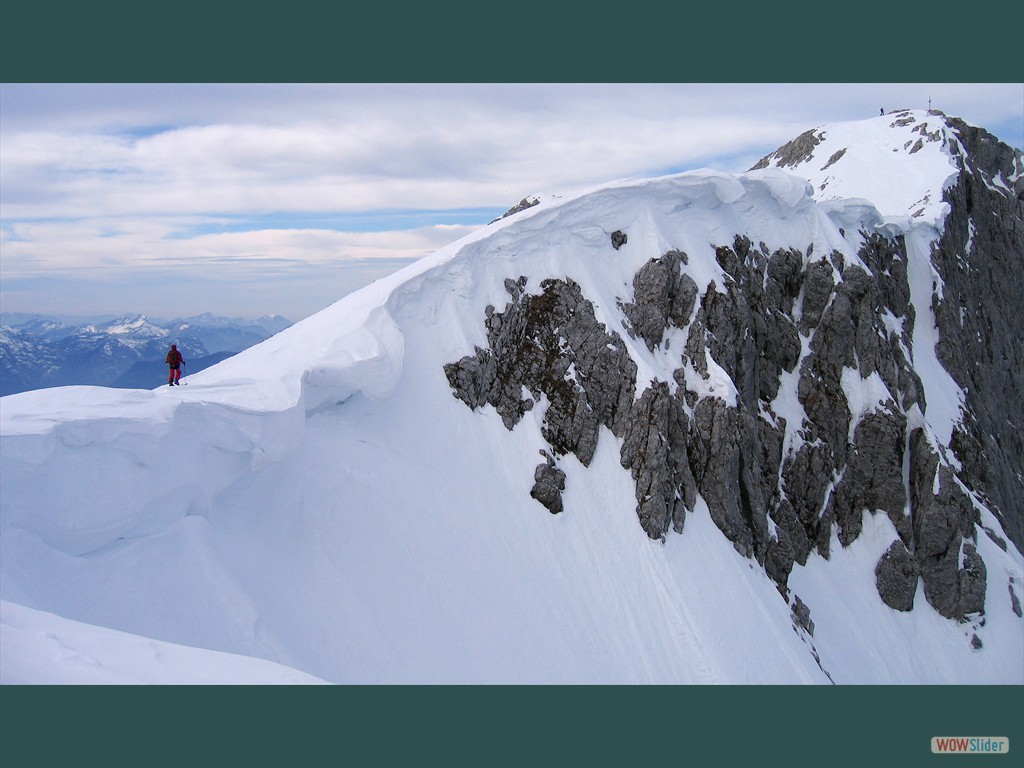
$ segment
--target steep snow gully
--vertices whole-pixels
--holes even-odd
[[[175,673],[134,664],[128,672],[95,652],[95,633],[109,632],[126,649],[125,633],[192,650],[195,671],[216,668],[204,653],[253,658],[252,681],[390,683],[1024,683],[1021,534],[1019,426],[968,361],[982,358],[1002,387],[1020,387],[1020,318],[1000,303],[1020,298],[1019,282],[988,298],[970,279],[1021,263],[1021,157],[999,150],[983,163],[966,126],[936,113],[907,112],[810,132],[743,175],[700,172],[609,184],[569,199],[548,198],[509,215],[174,388],[148,392],[79,387],[38,391],[2,398],[2,584],[5,682],[98,682],[95,667],[111,666],[111,679],[170,682]],[[84,623],[95,665],[87,679],[43,637],[58,635],[71,647]],[[872,195],[886,163],[901,167],[902,188]],[[985,340],[985,318],[998,315],[1016,336]],[[1002,411],[1018,429],[1016,443],[992,426]],[[954,292],[975,324],[946,307]],[[1009,235],[989,218],[996,206]]]

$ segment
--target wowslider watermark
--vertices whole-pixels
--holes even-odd
[[[931,742],[931,752],[938,754],[1006,754],[1009,750],[1009,739],[1005,737],[932,737]]]

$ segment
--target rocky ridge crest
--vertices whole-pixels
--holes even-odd
[[[509,430],[533,407],[543,405],[542,433],[549,446],[536,470],[531,495],[553,513],[561,513],[566,476],[558,467],[559,458],[571,453],[588,467],[603,426],[620,442],[620,462],[635,482],[637,520],[649,537],[663,540],[671,530],[680,534],[700,495],[716,525],[739,552],[759,563],[788,600],[788,574],[815,553],[827,559],[834,536],[843,547],[859,538],[864,514],[886,514],[898,534],[875,567],[878,597],[895,610],[912,610],[919,583],[928,602],[944,617],[965,622],[980,617],[985,609],[987,570],[976,544],[979,534],[1007,546],[995,531],[982,525],[979,509],[992,509],[1020,545],[1023,451],[1021,444],[1022,341],[1020,268],[1022,223],[1020,158],[982,132],[952,123],[965,148],[958,181],[942,193],[953,212],[931,258],[945,289],[933,297],[932,308],[940,330],[939,358],[969,396],[951,446],[942,446],[924,425],[925,389],[913,364],[916,315],[909,286],[907,249],[903,234],[861,233],[857,262],[795,246],[772,251],[741,234],[714,249],[725,279],[700,288],[687,270],[688,255],[676,249],[652,257],[634,276],[631,296],[619,299],[625,329],[650,350],[668,347],[666,332],[676,328],[686,339],[670,381],[652,379],[637,398],[637,367],[621,337],[596,319],[592,305],[572,279],[547,279],[531,294],[527,275],[505,281],[510,299],[502,310],[486,308],[487,346],[444,367],[454,395],[471,408],[493,406]],[[772,407],[782,388],[793,384],[804,417],[792,425]],[[736,386],[733,401],[702,386],[713,364]],[[816,146],[811,131],[778,155],[794,166]],[[864,384],[881,397],[869,404],[851,402],[850,382]],[[1009,409],[1001,402],[1006,391],[1019,393]],[[1011,194],[992,179],[1014,179]],[[1005,278],[1012,263],[1018,278]]]

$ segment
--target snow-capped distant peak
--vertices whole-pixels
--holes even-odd
[[[98,330],[114,335],[120,335],[145,336],[155,338],[161,338],[169,335],[169,331],[150,322],[145,315],[123,316]]]

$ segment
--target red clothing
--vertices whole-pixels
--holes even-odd
[[[181,376],[181,371],[180,367],[184,362],[183,357],[180,352],[176,347],[176,345],[172,345],[171,349],[166,356],[165,361],[170,367],[168,384],[176,384]]]

